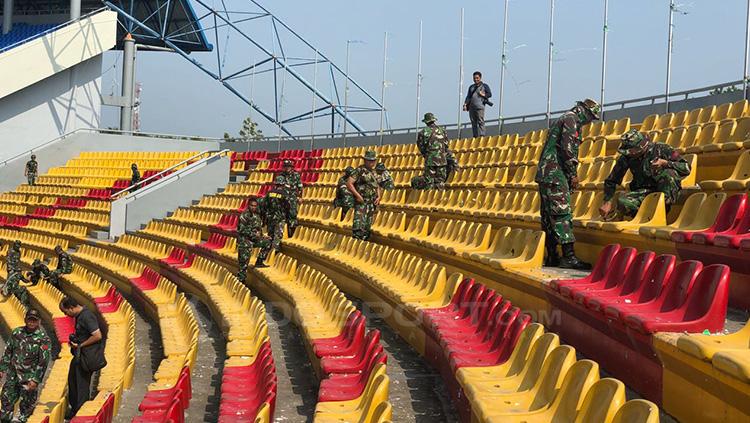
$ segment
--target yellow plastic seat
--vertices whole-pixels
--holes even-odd
[[[704,190],[717,190],[721,189],[728,190],[743,190],[750,185],[750,150],[741,153],[738,158],[732,173],[726,180],[706,180],[699,183],[700,187]]]
[[[664,194],[660,192],[655,192],[646,196],[641,204],[638,211],[632,220],[623,222],[602,222],[601,229],[608,232],[621,232],[627,230],[637,230],[642,226],[666,226],[666,212],[664,200]]]
[[[643,132],[647,132],[655,129],[654,127],[656,122],[658,118],[658,114],[653,114],[645,117],[641,124],[639,128],[639,131]]]
[[[725,350],[715,353],[712,360],[713,367],[729,375],[745,384],[750,383],[750,354],[748,353],[748,349]]]
[[[617,412],[611,422],[612,423],[659,423],[660,420],[658,407],[653,403],[649,401],[641,399],[632,399],[634,400],[627,401]]]
[[[521,240],[522,244],[514,244],[509,252],[510,257],[495,259],[490,259],[489,263],[493,268],[506,270],[510,269],[533,268],[541,268],[543,260],[545,235],[543,231],[526,230],[523,237],[516,238],[517,242]]]
[[[591,360],[580,360],[569,367],[565,373],[560,388],[539,390],[532,395],[524,395],[519,398],[497,398],[493,395],[486,395],[487,400],[495,399],[494,404],[488,404],[482,400],[485,421],[547,422],[556,421],[575,421],[576,412],[580,407],[586,393],[599,379],[599,365]]]
[[[717,353],[729,350],[734,350],[743,351],[744,349],[745,354],[750,354],[750,323],[746,323],[743,328],[734,333],[726,335],[714,335],[688,334],[680,336],[677,341],[677,347],[682,351],[704,361],[710,361]]]
[[[663,226],[643,226],[639,228],[639,234],[646,237],[655,238],[657,230],[662,230],[667,231],[670,233],[675,230],[681,230],[681,228],[689,226],[698,216],[697,214],[702,204],[707,197],[706,193],[699,192],[689,196],[683,205],[677,218],[670,224]]]
[[[692,146],[686,146],[684,151],[688,153],[701,153],[704,149],[704,147],[714,143],[715,138],[718,131],[718,123],[712,122],[705,125],[701,128],[700,134]]]
[[[712,120],[716,122],[720,122],[725,119],[729,118],[730,111],[734,103],[724,103],[717,106],[714,114]]]
[[[743,144],[732,142],[732,136],[736,127],[736,122],[733,120],[725,120],[720,123],[714,135],[714,139],[712,144],[704,145],[701,150],[704,152],[712,152],[721,151],[726,147],[727,151],[733,146],[735,150],[740,148]]]

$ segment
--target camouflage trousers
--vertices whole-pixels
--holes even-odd
[[[656,177],[656,189],[645,188],[620,194],[617,200],[617,211],[621,216],[628,217],[634,217],[638,211],[641,204],[647,195],[654,192],[660,192],[664,193],[667,213],[673,204],[678,200],[681,190],[681,178],[670,168],[659,173]]]
[[[35,173],[31,173],[27,174],[27,179],[28,185],[32,186],[35,185],[35,181],[37,177],[37,174]]]
[[[573,232],[573,223],[570,192],[567,182],[560,184],[539,184],[541,224],[542,228],[546,235],[546,239],[561,244],[574,243],[575,239]]]
[[[412,188],[420,190],[437,189],[443,189],[447,178],[447,166],[426,166],[422,175],[412,178],[411,183]]]
[[[339,192],[333,202],[333,207],[340,207],[342,210],[342,221],[350,209],[354,208],[356,201],[351,193],[341,193]]]
[[[289,220],[288,224],[295,226],[297,226],[298,207],[299,201],[298,197],[296,195],[292,195],[289,199],[289,207],[290,205],[289,214]]]
[[[280,245],[283,238],[283,233],[285,222],[284,220],[279,220],[277,221],[273,220],[269,220],[267,228],[271,241],[271,248],[278,252],[280,249]]]
[[[356,204],[354,208],[354,216],[352,228],[352,236],[357,239],[366,240],[371,236],[371,228],[374,218],[376,207],[374,203],[366,201],[364,203]]]
[[[23,388],[22,381],[12,370],[7,375],[0,396],[0,423],[10,423],[13,419],[14,407],[16,402],[20,399],[19,410],[19,414],[17,417],[17,422],[27,422],[33,411],[37,401],[39,388],[30,391]]]
[[[244,240],[238,241],[237,245],[238,257],[238,271],[237,278],[244,283],[246,280],[249,258],[251,257],[253,248],[259,248],[258,259],[262,260],[266,259],[271,249],[271,241],[269,237],[265,236],[256,239]]]
[[[25,287],[20,285],[21,275],[16,273],[10,275],[6,281],[2,288],[2,294],[7,297],[12,294],[27,308],[30,306],[28,292]]]

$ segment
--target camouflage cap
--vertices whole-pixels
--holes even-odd
[[[37,320],[37,321],[41,320],[41,316],[39,312],[35,309],[31,308],[26,311],[25,316],[25,320]]]
[[[285,178],[283,176],[279,175],[277,176],[276,176],[274,180],[274,184],[279,185],[284,185],[286,182]]]
[[[427,124],[437,121],[437,119],[433,113],[429,112],[424,114],[423,122]]]
[[[366,151],[363,157],[364,160],[369,161],[373,161],[377,160],[377,155],[376,151],[372,150],[367,150],[369,151]]]
[[[344,171],[344,173],[346,176],[350,176],[354,171],[355,170],[352,166],[348,166]]]
[[[14,247],[20,248],[21,246],[21,241],[19,240],[15,240],[13,244]]]
[[[588,98],[578,102],[576,104],[583,107],[590,112],[595,119],[598,120],[600,119],[601,105],[593,99]]]
[[[386,167],[384,163],[382,162],[378,162],[376,166],[376,170],[381,171],[385,171],[386,169]]]
[[[34,260],[32,264],[32,267],[35,267],[41,265],[42,261],[38,258]]]
[[[637,157],[643,154],[651,143],[649,136],[634,129],[632,129],[621,136],[621,143],[618,152],[623,155],[629,157]]]
[[[289,167],[294,166],[294,162],[293,161],[289,159],[285,159],[284,161],[283,159],[283,166],[285,167]]]
[[[34,155],[33,153],[31,156],[31,159],[35,159],[36,157],[35,153]]]

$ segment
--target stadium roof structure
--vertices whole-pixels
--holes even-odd
[[[188,0],[111,0],[104,3],[128,14],[133,19],[126,19],[120,14],[119,21],[121,25],[118,29],[118,44],[123,39],[126,32],[131,34],[137,43],[147,45],[159,47],[171,47],[164,41],[166,40],[186,52],[203,51],[210,51],[214,48],[207,40],[199,18]],[[95,2],[101,6],[101,2]]]

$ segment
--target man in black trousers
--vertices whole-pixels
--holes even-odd
[[[66,297],[59,303],[59,308],[65,315],[75,318],[75,332],[71,334],[69,343],[73,357],[69,367],[68,380],[68,403],[70,408],[66,414],[66,418],[72,418],[84,403],[90,399],[91,385],[91,380],[94,372],[86,369],[82,363],[82,350],[91,347],[98,343],[103,342],[103,336],[94,312],[79,304],[74,298]]]

